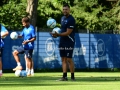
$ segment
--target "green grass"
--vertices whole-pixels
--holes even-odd
[[[35,76],[33,77],[16,77],[15,78],[14,73],[4,73],[4,74],[0,79],[0,90],[120,90],[120,73],[118,72],[77,72],[75,73],[76,79],[74,82],[70,80],[70,73],[68,73],[68,77],[69,81],[55,81],[61,77],[62,73],[57,73],[53,72],[55,73],[35,73]]]

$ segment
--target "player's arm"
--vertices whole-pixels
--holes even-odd
[[[70,35],[73,30],[74,29],[67,28],[67,31],[59,34],[57,32],[57,36],[66,36]]]
[[[56,33],[58,32],[52,33],[51,33],[54,38],[58,37],[59,36],[69,36],[73,30],[74,29],[67,28],[67,31],[62,33]]]
[[[18,38],[22,38],[24,35],[23,31],[24,33],[24,28],[20,35],[18,35]]]
[[[22,38],[24,36],[18,35],[18,38]]]
[[[36,36],[31,39],[26,41],[29,42],[27,43],[32,42],[36,40]]]
[[[4,37],[8,35],[10,33],[6,30],[4,34],[3,33],[1,37]]]
[[[75,25],[75,23],[72,19],[71,21],[69,21],[67,25],[67,29],[66,32],[60,33],[58,34],[56,31],[55,34],[52,34],[53,37],[64,36],[69,36],[73,30]]]
[[[4,32],[1,37],[4,37],[8,35],[9,33],[7,29],[3,26],[1,24],[1,30]]]
[[[30,42],[32,42],[36,40],[36,36],[34,37],[29,40],[23,41],[22,45],[23,44],[26,44]]]

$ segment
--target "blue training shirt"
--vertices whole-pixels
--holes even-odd
[[[67,17],[63,16],[61,19],[61,33],[68,31],[67,30],[67,28],[72,29],[73,29],[73,30],[69,36],[61,36],[60,39],[60,43],[64,43],[67,44],[65,43],[70,44],[74,44],[75,42],[75,37],[74,39],[75,33],[75,20],[73,16],[71,15],[70,15]]]
[[[24,37],[24,41],[29,40],[35,37],[36,37],[35,30],[34,26],[31,25],[27,28],[25,27],[22,32],[21,35],[22,36]],[[34,49],[34,42],[30,42],[24,45],[22,46],[26,49]]]
[[[0,32],[7,32],[7,30],[2,24],[0,28],[2,29],[0,29],[1,31]],[[4,47],[4,43],[0,35],[0,41],[1,39],[0,43],[0,47]]]

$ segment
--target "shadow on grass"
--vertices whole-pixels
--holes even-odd
[[[57,77],[51,76],[53,77],[47,76],[37,76],[35,77],[22,77],[24,78],[20,77],[1,77],[0,80],[0,86],[7,86],[5,87],[12,86],[57,86],[72,85],[78,85],[83,84],[83,82],[87,83],[84,85],[88,84],[93,85],[98,85],[96,84],[100,85],[100,83],[103,84],[100,82],[105,82],[103,83],[110,82],[114,82],[112,83],[120,81],[120,77],[91,77],[93,76],[89,77],[78,77],[77,76],[76,81],[71,81],[71,80],[72,79],[68,78],[69,80],[67,81],[55,81],[61,77]]]

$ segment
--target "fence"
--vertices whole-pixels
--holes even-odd
[[[75,37],[76,41],[74,50],[73,55],[73,59],[75,64],[75,68],[79,69],[82,68],[119,68],[120,66],[120,35],[116,34],[86,34],[76,33]],[[59,43],[59,38],[52,38],[49,32],[37,32],[37,39],[35,42],[35,48],[33,53],[34,67],[35,69],[48,68],[61,68],[61,59],[59,55],[58,45]],[[3,69],[11,69],[15,67],[16,65],[16,63],[12,55],[12,51],[16,49],[16,48],[20,46],[23,40],[21,39],[14,40],[10,39],[10,36],[9,36],[3,41],[5,42],[5,46],[3,54]],[[22,63],[23,68],[25,68],[25,64],[24,55],[19,55],[21,60],[21,65]]]

